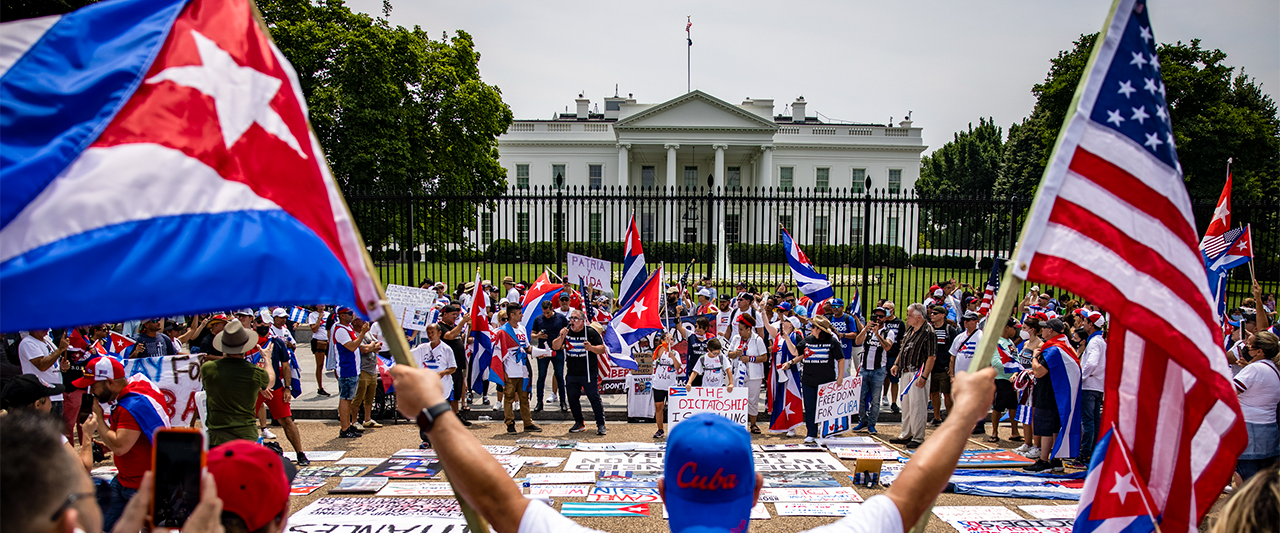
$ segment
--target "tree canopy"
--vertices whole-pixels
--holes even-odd
[[[1158,48],[1178,153],[1188,191],[1193,198],[1216,198],[1226,179],[1226,158],[1233,157],[1234,197],[1255,201],[1280,195],[1280,123],[1275,102],[1263,92],[1254,79],[1226,64],[1226,54],[1219,50],[1203,49],[1198,39],[1188,43],[1161,44]],[[956,134],[955,139],[923,159],[919,187],[924,194],[993,192],[998,197],[1030,198],[1038,185],[1068,111],[1098,34],[1082,35],[1071,49],[1062,51],[1052,60],[1044,82],[1031,87],[1037,101],[1029,116],[1010,126],[1002,149],[997,128],[981,120],[978,128]],[[1001,150],[992,180],[989,153],[993,145]]]

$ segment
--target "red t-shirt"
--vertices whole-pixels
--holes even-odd
[[[143,475],[150,470],[152,457],[152,446],[150,440],[145,436],[140,434],[134,444],[127,453],[116,455],[114,459],[115,466],[118,470],[117,478],[122,486],[133,489],[139,488]],[[141,432],[141,428],[132,415],[124,407],[116,406],[110,416],[112,430],[128,429]]]

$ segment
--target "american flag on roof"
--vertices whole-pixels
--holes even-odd
[[[1107,356],[1104,425],[1116,423],[1116,436],[1132,453],[1134,472],[1148,485],[1164,532],[1193,531],[1221,491],[1248,439],[1217,332],[1190,203],[1176,151],[1155,40],[1144,0],[1118,0],[1097,43],[1028,216],[1012,271],[1017,278],[1056,285],[1110,311],[1113,323]],[[1133,517],[1100,515],[1100,509],[1121,509],[1094,501],[1090,523],[1102,520],[1131,521]],[[1101,467],[1091,472],[1107,491],[1116,473]],[[1099,497],[1115,497],[1103,491]]]

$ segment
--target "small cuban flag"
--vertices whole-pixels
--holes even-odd
[[[302,307],[294,306],[290,311],[288,317],[289,321],[296,323],[306,323],[310,313]]]

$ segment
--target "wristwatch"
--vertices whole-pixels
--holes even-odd
[[[417,415],[416,420],[418,426],[424,432],[430,432],[438,418],[446,412],[451,412],[451,405],[446,401],[424,409]]]

